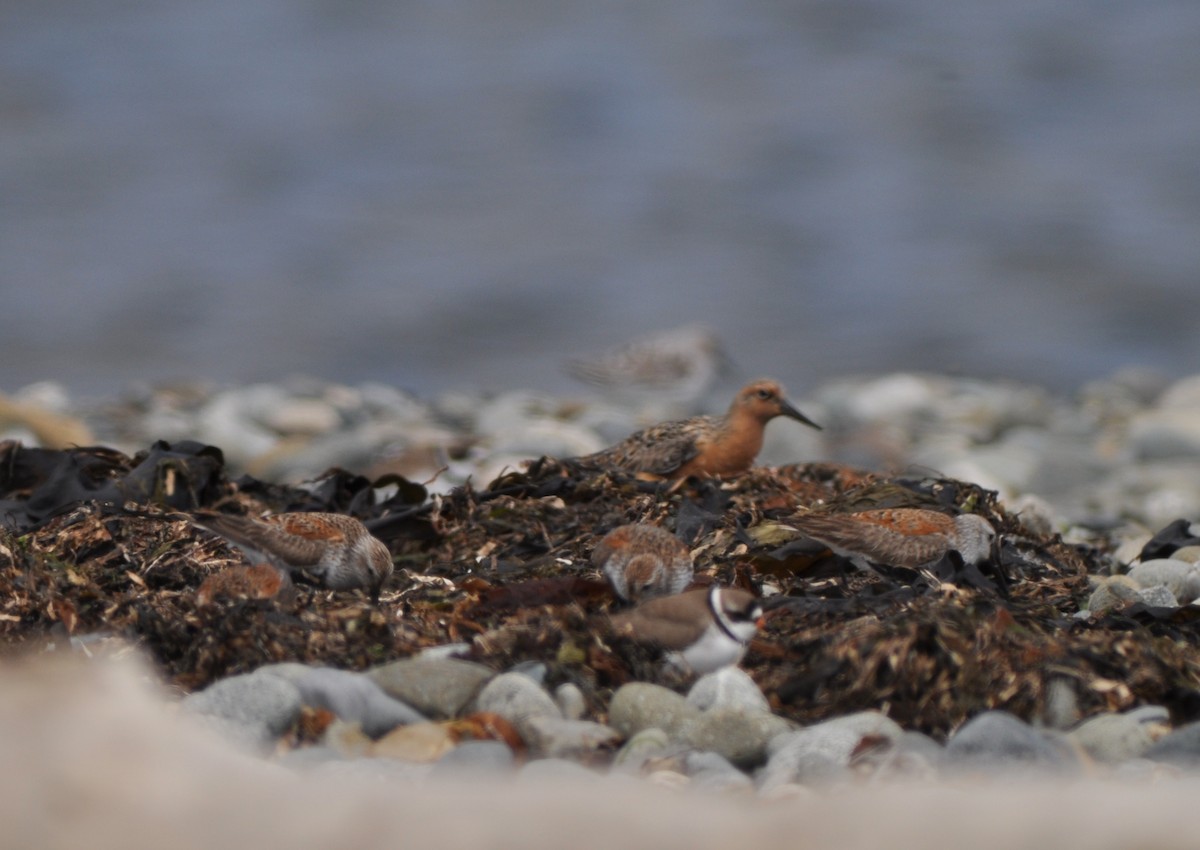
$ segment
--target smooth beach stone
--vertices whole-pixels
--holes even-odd
[[[386,693],[431,718],[445,719],[459,716],[487,681],[496,675],[492,670],[480,664],[459,659],[420,656],[396,661],[371,669],[367,675],[379,685]]]
[[[1089,597],[1086,610],[1087,616],[1101,616],[1112,611],[1120,609],[1133,602],[1137,601],[1139,588],[1134,580],[1125,575],[1105,576],[1097,585]]]
[[[698,750],[709,751],[719,754],[739,767],[752,767],[762,763],[766,758],[768,743],[775,738],[791,730],[794,725],[783,718],[757,710],[747,711],[736,709],[713,709],[702,713],[682,725],[677,734],[680,741]]]
[[[673,751],[679,745],[673,745],[667,733],[662,728],[650,727],[641,730],[627,740],[613,759],[613,770],[618,772],[633,773],[639,772],[650,759],[659,758]]]
[[[992,710],[978,715],[963,725],[947,743],[943,760],[944,766],[959,771],[1028,769],[1073,772],[1080,768],[1080,763],[1066,742],[1053,734],[1035,729],[1007,712]]]
[[[480,776],[501,776],[516,772],[516,758],[511,748],[501,741],[474,740],[464,742],[446,753],[434,763],[430,775],[430,779],[441,779],[450,778],[459,779]]]
[[[812,727],[780,736],[773,741],[768,761],[757,777],[760,792],[769,793],[779,786],[795,783],[807,784],[832,782],[846,774],[851,755],[861,740],[861,736],[848,729],[823,729]]]
[[[1179,601],[1169,588],[1164,585],[1155,585],[1137,590],[1137,597],[1140,602],[1151,607],[1174,608],[1179,606]]]
[[[234,676],[215,682],[203,690],[189,695],[183,699],[182,706],[185,711],[209,719],[215,727],[237,741],[263,751],[269,751],[281,735],[293,726],[299,719],[303,703],[300,691],[293,683],[277,676],[261,675],[256,672]]]
[[[528,724],[531,719],[539,717],[561,719],[561,712],[551,696],[536,681],[521,673],[508,672],[499,675],[486,683],[473,702],[473,712],[494,712],[513,724],[524,739],[528,740],[532,730]]]
[[[521,674],[529,678],[540,686],[544,685],[548,669],[545,663],[538,661],[531,660],[518,663],[505,672]]]
[[[564,718],[571,720],[578,720],[583,719],[586,712],[586,700],[583,693],[578,686],[569,681],[558,686],[554,692],[554,698]]]
[[[713,752],[695,751],[686,754],[683,758],[684,774],[691,779],[690,787],[699,790],[723,793],[750,792],[754,790],[753,780],[721,755]]]
[[[256,672],[265,675],[276,675],[293,683],[299,690],[305,705],[328,710],[344,721],[359,723],[364,733],[372,738],[381,736],[398,725],[424,722],[426,718],[410,706],[390,696],[372,679],[366,674],[326,667],[310,667],[300,664],[288,663],[262,667]]]
[[[802,729],[777,736],[769,742],[767,764],[758,777],[760,791],[769,791],[777,786],[789,783],[820,783],[835,780],[846,773],[852,756],[865,736],[881,737],[894,742],[902,738],[903,730],[891,719],[879,712],[867,711],[833,719]]]
[[[522,730],[527,744],[537,756],[578,758],[615,745],[621,738],[620,733],[610,727],[596,722],[584,720],[570,720],[558,717],[532,716],[527,719]]]
[[[1149,707],[1158,711],[1150,712],[1105,713],[1091,717],[1069,733],[1068,737],[1079,745],[1091,758],[1104,763],[1115,763],[1127,761],[1142,756],[1161,735],[1169,719],[1164,709]]]
[[[1166,735],[1154,743],[1141,754],[1148,760],[1174,765],[1192,772],[1200,770],[1200,722],[1194,722],[1182,726]]]
[[[686,700],[688,704],[703,711],[715,709],[737,710],[747,712],[770,712],[770,705],[766,698],[751,677],[739,667],[730,665],[703,676],[696,681],[689,691]]]
[[[1177,605],[1189,603],[1200,595],[1200,568],[1195,564],[1171,558],[1149,560],[1136,564],[1130,568],[1128,576],[1142,588],[1147,589],[1157,586],[1164,586],[1169,590]]]
[[[693,721],[701,715],[699,709],[689,705],[684,697],[664,687],[651,683],[633,682],[624,685],[616,691],[609,704],[609,724],[628,739],[645,729],[654,728],[662,729],[673,741],[688,722]]]

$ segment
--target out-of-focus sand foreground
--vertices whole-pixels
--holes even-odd
[[[139,849],[277,846],[294,850],[322,847],[519,848],[530,850],[576,848],[873,848],[1185,848],[1199,843],[1189,813],[1200,789],[1194,780],[1172,780],[1142,785],[1044,777],[1002,780],[965,779],[955,784],[862,785],[767,802],[653,788],[642,782],[604,782],[548,786],[520,783],[411,785],[352,776],[306,776],[239,751],[178,713],[147,667],[130,660],[84,660],[43,656],[0,664],[0,763],[5,767],[0,795],[0,847]]]

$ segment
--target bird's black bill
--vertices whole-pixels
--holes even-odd
[[[822,427],[807,417],[789,403],[781,400],[780,404],[782,414],[788,417],[796,420],[817,430],[823,430]]]

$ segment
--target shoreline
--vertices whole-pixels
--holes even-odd
[[[145,649],[184,691],[183,707],[232,739],[306,775],[335,769],[412,784],[447,771],[576,780],[611,774],[771,799],[859,782],[1023,773],[1135,780],[1194,777],[1192,697],[1200,698],[1200,675],[1189,648],[1200,560],[1194,546],[1134,565],[1149,536],[1177,517],[1200,517],[1200,375],[1159,387],[1132,374],[1093,384],[1068,399],[1020,384],[900,373],[828,383],[793,401],[826,430],[772,422],[758,468],[725,482],[696,482],[672,495],[609,476],[582,476],[550,460],[522,469],[523,460],[592,452],[640,425],[638,410],[523,393],[419,400],[379,385],[343,386],[309,380],[187,393],[170,388],[91,408],[83,417],[44,387],[15,400],[59,420],[24,420],[29,436],[67,422],[88,429],[98,442],[144,458],[151,434],[167,439],[172,480],[248,511],[326,509],[358,513],[392,549],[397,571],[377,608],[357,594],[298,588],[294,600],[233,593],[218,603],[195,601],[197,585],[237,565],[237,555],[187,525],[83,506],[0,535],[8,573],[3,642],[80,656]],[[637,519],[686,532],[701,581],[743,586],[762,596],[769,616],[744,665],[680,683],[665,677],[654,659],[596,630],[613,603],[587,564],[595,540],[616,523]],[[951,563],[937,576],[849,574],[801,545],[788,513],[894,497],[908,503],[966,508],[987,515],[1006,544],[992,572],[979,577]],[[115,486],[149,486],[135,457],[108,458]],[[30,455],[6,443],[9,470],[28,469]],[[2,497],[19,504],[24,491],[10,480]],[[88,458],[87,450],[37,456]]]

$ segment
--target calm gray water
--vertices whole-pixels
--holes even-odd
[[[664,2],[387,0],[57,0],[3,4],[0,26],[0,391],[53,377],[84,393],[105,393],[133,382],[191,375],[236,382],[305,373],[347,381],[377,379],[425,392],[448,387],[568,389],[561,361],[660,327],[700,320],[718,329],[743,372],[775,374],[798,391],[832,374],[923,368],[1031,379],[1063,389],[1130,364],[1181,375],[1200,367],[1200,5],[1192,0],[959,0],[668,0]]]

